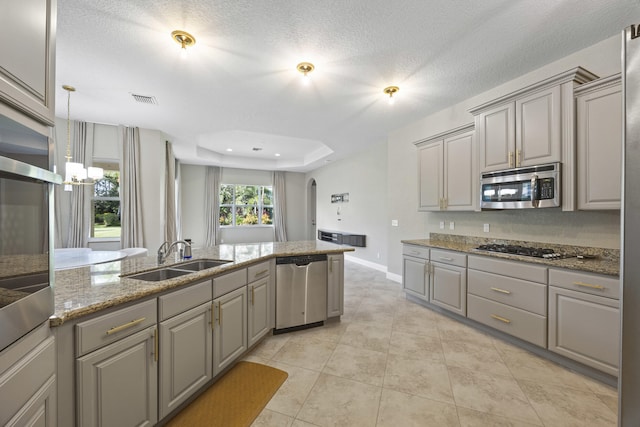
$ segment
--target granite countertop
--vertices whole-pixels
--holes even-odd
[[[123,276],[178,264],[172,253],[164,264],[158,266],[155,254],[151,256],[127,259],[84,267],[56,271],[54,288],[55,302],[55,311],[50,320],[51,326],[59,326],[70,320],[102,310],[202,280],[258,262],[276,257],[306,254],[336,254],[355,250],[353,248],[320,241],[298,241],[294,242],[276,242],[224,245],[208,248],[193,250],[193,260],[202,259],[218,259],[232,261],[221,266],[163,281],[153,282],[132,279]]]
[[[547,266],[608,275],[619,276],[619,250],[612,249],[588,247],[507,240],[492,239],[431,233],[428,239],[402,240],[403,243],[462,252],[472,255],[478,255],[545,265]],[[559,259],[548,259],[477,250],[478,245],[491,243],[506,244],[525,246],[550,248],[568,257]],[[591,259],[579,259],[575,255],[588,255],[596,257]]]

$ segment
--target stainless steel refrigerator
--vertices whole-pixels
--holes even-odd
[[[623,184],[622,212],[621,278],[622,293],[621,332],[622,336],[620,358],[618,424],[623,427],[640,426],[640,36],[640,25],[633,25],[623,30],[622,51],[622,70],[624,125]]]

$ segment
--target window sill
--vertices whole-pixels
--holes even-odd
[[[274,226],[272,225],[242,225],[238,226],[220,226],[221,229],[241,229],[260,228],[274,228]]]
[[[112,237],[106,238],[98,238],[92,237],[88,239],[88,242],[120,242],[121,238],[116,238]]]

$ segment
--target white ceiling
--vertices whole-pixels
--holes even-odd
[[[56,116],[66,118],[66,94],[60,86],[67,83],[77,88],[71,99],[72,119],[162,130],[173,143],[176,156],[184,162],[256,169],[307,171],[385,141],[388,132],[616,34],[640,18],[640,0],[403,0],[395,2],[376,0],[63,0],[58,1],[57,41]],[[170,33],[178,28],[195,35],[197,42],[184,59]],[[309,85],[304,86],[295,66],[304,60],[316,64]],[[397,102],[391,106],[385,101],[382,88],[398,84]],[[156,97],[158,105],[137,104],[130,94]]]

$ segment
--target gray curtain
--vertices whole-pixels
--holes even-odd
[[[175,179],[175,158],[172,149],[171,142],[165,141],[165,167],[166,171],[165,178],[165,233],[164,240],[166,241],[173,242],[177,240],[176,213],[176,207],[175,198],[176,194]]]
[[[120,175],[121,177],[120,189],[121,203],[121,248],[140,247],[144,247],[142,221],[142,212],[140,188],[140,141],[139,128],[121,127],[121,132],[123,144],[123,156]]]
[[[72,185],[71,189],[69,222],[66,243],[65,247],[74,248],[87,247],[90,223],[91,223],[84,205],[90,200],[93,186],[83,185]],[[73,121],[73,138],[71,152],[73,161],[82,163],[86,166],[91,163],[91,150],[87,143],[87,123],[80,121]],[[64,178],[65,170],[61,172]]]
[[[219,208],[220,204],[219,197],[220,190],[221,168],[207,165],[205,177],[205,212],[204,212],[206,236],[205,237],[205,246],[210,247],[219,244],[220,240]]]
[[[278,242],[287,242],[286,228],[285,226],[286,220],[286,203],[285,180],[285,172],[281,171],[276,171],[273,175],[273,186],[274,208],[274,228],[275,240]]]

